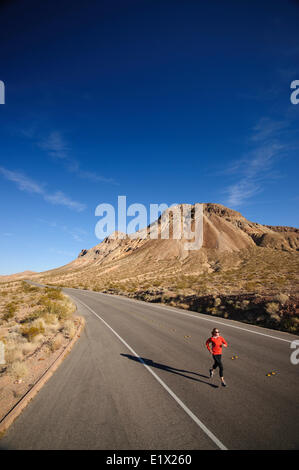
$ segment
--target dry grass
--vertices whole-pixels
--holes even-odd
[[[10,365],[9,372],[14,379],[18,380],[22,379],[27,376],[28,372],[28,368],[24,362],[18,360],[14,362]]]
[[[62,293],[60,289],[34,287],[23,281],[15,281],[1,285],[0,306],[0,340],[4,342],[6,367],[2,367],[0,382],[7,374],[13,378],[22,379],[30,369],[30,365],[27,361],[36,354],[44,345],[53,352],[58,350],[63,344],[62,338],[72,338],[76,330],[73,315],[76,307],[71,300]]]
[[[51,352],[53,352],[61,348],[62,345],[64,340],[64,336],[60,333],[59,334],[50,340],[49,339],[48,345]]]
[[[125,260],[115,265],[116,269],[108,271],[107,267],[103,267],[91,264],[75,270],[70,271],[58,270],[56,274],[52,273],[41,277],[43,282],[64,286],[99,291],[115,291],[121,293],[128,294],[147,289],[162,289],[177,293],[202,295],[217,294],[259,293],[286,296],[298,292],[299,253],[275,250],[270,248],[253,247],[236,253],[210,253],[208,262],[205,266],[187,261],[186,263],[158,261],[152,260],[148,263],[136,265]],[[112,261],[111,267],[115,266]]]
[[[45,289],[31,286],[25,282],[17,281],[0,283],[0,339],[4,344],[4,356],[5,364],[0,366],[0,420],[15,404],[21,398],[51,365],[67,345],[76,331],[76,324],[77,320],[74,316],[75,306],[68,297],[64,296],[60,289]]]

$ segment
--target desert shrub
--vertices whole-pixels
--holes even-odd
[[[7,344],[5,348],[5,360],[7,364],[11,364],[17,361],[21,361],[23,358],[23,354],[22,350],[19,345],[11,344]]]
[[[30,354],[34,352],[37,346],[31,343],[26,342],[23,346],[22,344],[22,352],[25,356]],[[38,338],[38,335],[37,336]]]
[[[271,321],[275,323],[276,324],[280,323],[281,321],[281,320],[280,316],[276,313],[271,313],[270,316]]]
[[[179,306],[181,308],[187,310],[189,309],[189,305],[185,303],[180,303]]]
[[[17,307],[15,303],[13,302],[9,302],[11,303],[7,303],[4,308],[4,313],[2,317],[3,320],[7,321],[14,317],[15,314],[17,310]]]
[[[73,304],[63,304],[58,306],[57,316],[59,320],[66,320],[70,319],[73,313]]]
[[[21,284],[21,290],[26,293],[36,292],[39,291],[39,288],[36,286],[31,285],[24,281],[22,281]]]
[[[254,281],[248,281],[250,282],[246,282],[244,286],[245,290],[250,291],[248,292],[253,291],[254,291],[259,287],[259,283]]]
[[[41,295],[36,304],[39,305],[40,305],[44,306],[46,303],[46,306],[49,302],[49,298],[45,295]]]
[[[13,336],[18,334],[19,332],[20,326],[17,324],[14,325],[9,328],[9,333],[10,337],[14,337]]]
[[[61,291],[61,289],[55,289],[47,288],[44,293],[39,299],[37,303],[37,304],[46,307],[44,308],[50,309],[59,302],[56,301],[60,301],[65,300],[65,297]]]
[[[275,301],[279,302],[282,305],[286,304],[288,302],[289,298],[289,296],[285,294],[281,293],[279,294],[278,294],[274,297]]]
[[[63,329],[62,327],[62,332],[66,338],[73,338],[76,332],[76,328],[73,322],[69,320],[67,320],[64,324]]]
[[[37,305],[38,305],[48,308],[53,302],[50,301],[52,300],[47,297],[49,296],[43,295],[39,298],[39,299],[37,303]]]
[[[295,333],[299,331],[299,319],[298,317],[294,317],[286,316],[282,318],[281,322],[281,326],[283,329],[292,333]]]
[[[58,319],[56,314],[55,313],[43,312],[41,315],[41,316],[45,323],[49,325],[57,323],[57,321]]]
[[[59,313],[63,307],[59,302],[54,302],[45,296],[43,296],[39,299],[38,304],[42,306],[43,306],[43,314],[47,314],[46,313],[59,316]]]
[[[51,302],[48,307],[47,310],[49,314],[55,315],[59,317],[62,310],[63,311],[65,307],[65,306],[57,302]]]
[[[45,330],[43,322],[39,320],[36,320],[31,323],[22,327],[20,331],[23,337],[24,337],[30,342],[32,341],[34,337],[45,332]]]
[[[207,312],[213,315],[217,315],[218,312],[216,308],[214,307],[208,307],[207,309],[206,307],[206,312]]]
[[[45,336],[41,333],[36,335],[35,335],[32,340],[32,343],[36,345],[39,345],[43,343],[45,339]]]
[[[22,362],[21,361],[17,361],[10,365],[9,371],[10,375],[19,380],[25,377],[28,373],[28,369],[26,365]]]
[[[245,310],[247,309],[250,302],[249,300],[243,300],[241,303],[240,308],[241,306],[241,309]]]
[[[61,288],[46,288],[46,297],[47,295],[48,299],[55,300],[63,300],[64,298],[64,296],[62,292],[61,293]]]
[[[14,334],[10,334],[6,337],[7,347],[7,348],[22,347],[27,341],[25,337],[24,337],[19,333],[12,333]]]
[[[59,349],[62,345],[64,340],[64,338],[62,334],[58,334],[56,337],[49,341],[49,347],[52,352],[54,352]]]
[[[39,331],[42,333],[43,333],[45,328],[45,323],[43,319],[41,318],[39,318],[35,320],[31,323],[31,326],[35,327],[41,330]]]
[[[279,310],[279,304],[275,302],[270,302],[266,304],[266,309],[267,313],[271,315],[272,314],[277,314],[277,313]]]
[[[30,323],[39,318],[40,318],[43,313],[43,310],[40,310],[33,312],[26,317],[20,322],[22,323]]]
[[[58,321],[56,324],[48,325],[47,329],[47,333],[50,335],[54,335],[58,333],[57,332],[61,330],[61,326]]]
[[[30,291],[30,286],[27,282],[23,281],[21,281],[21,286],[23,291],[28,292],[26,291]]]
[[[32,340],[36,335],[40,334],[40,332],[38,328],[30,326],[26,327],[23,327],[22,330],[22,334],[28,341],[32,341]]]

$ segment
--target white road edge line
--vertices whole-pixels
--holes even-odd
[[[274,336],[264,333],[253,331],[249,329],[240,327],[239,326],[231,325],[228,324],[223,322],[216,321],[216,319],[211,319],[200,317],[198,317],[195,315],[190,314],[181,312],[176,312],[182,315],[186,315],[191,317],[208,321],[215,323],[216,322],[222,325],[238,329],[255,334],[265,336],[274,339],[291,343],[292,341]],[[166,306],[167,310],[174,312],[173,311],[175,310],[168,309]]]
[[[80,303],[92,313],[106,325],[115,335],[133,354],[144,366],[154,377],[163,387],[174,399],[181,407],[213,442],[222,450],[228,450],[220,440],[200,421],[197,417],[177,396],[150,367],[146,365],[142,359],[114,329],[102,318],[92,309],[82,301],[76,298],[76,300]]]
[[[281,338],[264,333],[253,331],[249,329],[240,327],[235,325],[231,325],[224,322],[218,321],[219,316],[212,319],[200,317],[194,314],[190,314],[185,312],[181,312],[175,309],[171,309],[167,307],[156,305],[149,304],[145,302],[143,303],[148,307],[157,308],[161,310],[165,310],[182,315],[191,317],[196,319],[201,320],[207,321],[223,325],[228,327],[237,329],[252,333],[253,334],[261,335],[270,338],[290,343],[294,340],[289,340]],[[118,297],[113,295],[97,292],[97,294],[118,298]],[[124,297],[120,300],[127,300],[133,302],[137,301],[134,299],[129,299]],[[85,291],[87,295],[89,293],[87,292]],[[92,293],[96,292],[89,292]],[[73,289],[78,290],[79,289]],[[252,325],[255,326],[257,325]]]

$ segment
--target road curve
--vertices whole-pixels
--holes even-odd
[[[291,343],[297,336],[174,308],[141,302],[121,297],[74,289],[63,289],[77,304],[79,312],[86,320],[86,327],[72,351],[49,381],[11,427],[0,442],[0,449],[82,449],[135,450],[246,449],[299,449],[299,443],[299,367],[290,363]],[[223,353],[224,373],[228,387],[222,388],[217,374],[212,380],[208,378],[211,358],[204,344],[214,326],[218,327],[230,346]],[[275,375],[267,376],[273,370]]]

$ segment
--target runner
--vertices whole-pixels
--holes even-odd
[[[214,374],[214,370],[219,366],[219,374],[221,381],[222,386],[225,387],[227,386],[224,380],[223,373],[223,366],[221,358],[222,358],[222,345],[227,348],[227,343],[223,337],[219,335],[219,331],[216,327],[212,331],[212,335],[206,342],[206,346],[210,353],[213,355],[214,363],[211,369],[209,370],[210,374],[210,378],[212,378]],[[212,352],[209,345],[209,344],[212,343]]]

